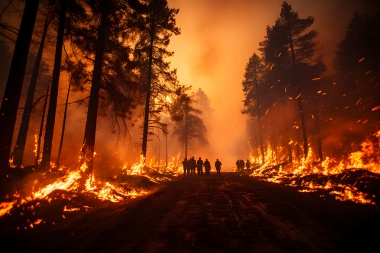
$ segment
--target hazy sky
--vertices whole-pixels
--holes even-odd
[[[222,160],[224,169],[232,167],[237,158],[248,159],[249,150],[246,129],[247,116],[241,115],[243,95],[241,84],[247,62],[254,52],[258,53],[259,42],[264,41],[267,25],[272,26],[280,14],[282,0],[168,0],[170,8],[179,8],[179,13],[176,17],[177,26],[181,28],[181,35],[172,37],[169,50],[176,52],[170,60],[173,68],[177,68],[179,81],[183,84],[191,85],[195,91],[199,88],[203,89],[209,97],[214,113],[209,115],[204,115],[211,145],[208,151],[191,151],[190,155],[206,157],[212,160],[218,158]],[[331,64],[337,43],[343,38],[347,24],[355,11],[372,13],[379,10],[380,0],[289,0],[288,3],[292,5],[293,10],[298,12],[301,19],[312,15],[315,19],[315,23],[311,28],[319,31],[318,42],[326,64],[329,68],[328,72],[332,73]],[[2,16],[2,21],[13,22],[13,12],[11,16]],[[0,0],[0,6],[4,5],[4,1]],[[251,124],[257,123],[251,120]]]
[[[209,126],[211,148],[216,152],[216,156],[225,161],[227,166],[234,166],[234,161],[238,158],[246,159],[247,146],[246,133],[246,117],[241,114],[243,95],[241,84],[247,62],[254,52],[258,53],[259,42],[264,40],[267,25],[272,26],[280,15],[282,0],[168,0],[170,8],[179,8],[177,19],[177,26],[181,28],[181,35],[172,37],[170,49],[176,53],[171,60],[173,68],[177,68],[180,82],[184,84],[193,86],[196,90],[201,87],[211,99],[211,105],[215,111],[213,116],[209,115],[214,123]],[[311,28],[319,32],[318,41],[321,48],[320,53],[323,54],[325,63],[329,68],[328,72],[332,73],[331,64],[336,46],[345,34],[345,28],[356,10],[360,12],[379,10],[379,1],[351,0],[289,0],[293,10],[298,12],[301,19],[311,15],[316,20]]]

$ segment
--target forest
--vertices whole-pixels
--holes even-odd
[[[116,201],[147,193],[130,175],[146,176],[145,185],[173,179],[182,174],[181,161],[198,149],[207,152],[208,142],[204,113],[212,113],[209,96],[201,89],[196,90],[178,80],[177,69],[172,68],[170,58],[176,52],[168,51],[171,37],[181,35],[181,28],[176,25],[176,16],[180,10],[170,7],[166,0],[114,0],[110,1],[82,0],[54,1],[50,0],[9,1],[1,6],[0,23],[0,51],[3,64],[0,75],[0,150],[0,180],[2,185],[1,198],[9,203],[2,214],[9,212],[14,203],[21,203],[23,198],[45,198],[55,190],[90,192],[100,198]],[[380,62],[379,56],[380,32],[380,14],[356,13],[347,25],[344,38],[337,44],[334,59],[334,74],[325,76],[326,66],[319,52],[318,31],[313,28],[314,18],[297,12],[289,3],[283,2],[278,18],[266,26],[266,34],[247,63],[241,84],[244,97],[241,113],[252,119],[247,124],[251,167],[245,169],[249,175],[269,181],[301,185],[309,189],[334,185],[342,190],[342,200],[349,197],[360,203],[373,203],[372,187],[366,189],[365,184],[376,185],[380,174]],[[1,19],[6,14],[20,21],[19,27],[11,25],[11,20]],[[166,150],[161,153],[161,145]]]
[[[258,47],[259,54],[254,53],[247,64],[242,84],[244,95],[244,108],[242,112],[254,119],[255,123],[250,125],[250,138],[254,158],[263,163],[267,159],[278,164],[312,162],[318,163],[330,158],[339,161],[348,160],[353,151],[361,151],[365,149],[369,151],[364,161],[378,163],[380,93],[379,80],[379,49],[377,45],[380,41],[379,26],[379,13],[372,16],[366,13],[355,13],[347,26],[346,35],[336,46],[334,62],[335,73],[331,75],[324,75],[326,69],[318,42],[318,31],[313,29],[314,18],[310,16],[303,19],[288,3],[284,2],[281,9],[280,17],[271,25],[267,25],[265,38]],[[368,137],[370,148],[362,144]]]
[[[142,157],[146,157],[149,138],[158,137],[156,129],[164,135],[168,133],[168,121],[174,122],[171,127],[180,141],[196,139],[203,143],[207,142],[203,133],[205,128],[199,114],[200,110],[194,107],[196,97],[205,96],[202,90],[190,92],[191,88],[180,84],[176,76],[176,70],[170,68],[170,62],[166,60],[174,53],[166,50],[171,36],[180,34],[180,29],[176,27],[175,16],[179,10],[169,8],[166,1],[118,1],[107,3],[91,1],[26,1],[24,13],[19,31],[6,23],[2,23],[4,38],[14,43],[14,53],[3,97],[1,120],[2,172],[4,177],[7,167],[18,167],[37,164],[40,169],[60,168],[61,158],[67,120],[69,106],[74,104],[78,107],[87,107],[88,111],[79,116],[85,123],[82,146],[77,149],[81,151],[81,161],[77,164],[86,164],[85,177],[92,174],[96,130],[98,117],[106,119],[109,123],[110,131],[115,133],[119,142],[128,141],[131,126],[138,124],[141,138],[140,150]],[[9,1],[2,13],[15,7],[13,1]],[[30,151],[29,145],[33,142],[33,159],[28,158]],[[23,90],[23,86],[28,86],[28,91]],[[18,114],[23,109],[21,120]],[[139,152],[134,161],[139,161]],[[10,45],[2,42],[3,47]],[[51,154],[58,151],[58,156]],[[4,53],[9,52],[4,47]],[[21,75],[14,73],[26,73]]]

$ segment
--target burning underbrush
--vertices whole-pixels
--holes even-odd
[[[88,179],[84,187],[80,185],[81,179],[80,170],[69,170],[65,168],[60,168],[59,170],[42,172],[32,166],[19,169],[15,168],[9,173],[8,178],[1,189],[0,218],[0,228],[6,230],[24,230],[31,229],[37,226],[53,226],[66,221],[90,210],[123,204],[135,198],[146,195],[154,191],[159,188],[161,184],[175,179],[178,175],[175,169],[157,169],[145,167],[138,173],[133,173],[133,166],[127,169],[123,168],[119,174],[106,178],[92,176],[92,178]]]
[[[323,162],[316,162],[312,160],[313,156],[311,148],[307,159],[291,163],[286,162],[278,164],[269,162],[263,165],[255,162],[249,175],[258,179],[277,183],[297,188],[299,192],[306,192],[316,194],[325,199],[335,199],[341,201],[350,201],[360,204],[380,205],[380,130],[361,143],[359,151],[356,151],[338,160],[327,157]]]
[[[337,174],[332,174],[326,175],[322,173],[316,173],[304,175],[298,175],[291,173],[283,173],[279,172],[281,166],[274,166],[274,167],[266,169],[259,175],[254,173],[250,175],[260,180],[278,183],[287,186],[294,187],[300,192],[315,194],[324,199],[335,199],[341,201],[351,201],[360,204],[370,204],[378,206],[380,205],[380,175],[363,169],[353,169]]]

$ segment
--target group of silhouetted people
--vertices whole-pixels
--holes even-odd
[[[209,176],[211,171],[211,165],[210,161],[206,158],[204,162],[201,158],[200,156],[198,160],[197,161],[194,157],[188,158],[190,159],[185,158],[182,162],[183,167],[184,171],[184,175],[196,175],[200,176],[204,174],[204,172],[206,176]],[[217,158],[214,165],[218,175],[219,174],[220,174],[222,164]]]
[[[245,163],[242,159],[238,159],[236,162],[237,172],[244,172],[244,169],[249,170],[250,168],[250,162],[248,158],[246,162]]]

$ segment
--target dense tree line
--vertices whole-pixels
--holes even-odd
[[[162,114],[174,112],[174,103],[169,102],[168,98],[176,99],[188,96],[189,90],[181,88],[176,76],[176,70],[171,69],[168,59],[174,53],[167,50],[171,36],[180,34],[180,30],[176,25],[175,17],[179,10],[168,7],[167,0],[117,0],[113,1],[79,0],[61,1],[39,0],[26,0],[21,23],[16,39],[12,63],[1,107],[0,131],[1,165],[2,179],[8,173],[10,166],[23,166],[24,147],[27,137],[31,111],[37,103],[45,99],[46,111],[42,111],[46,118],[42,117],[39,138],[43,144],[39,145],[37,151],[43,157],[36,157],[36,165],[41,169],[50,169],[54,132],[56,130],[58,92],[61,88],[60,78],[64,72],[69,76],[69,87],[67,92],[66,107],[70,90],[78,93],[89,94],[79,103],[88,105],[81,158],[83,178],[87,179],[92,172],[97,123],[97,118],[101,116],[112,120],[112,125],[120,132],[128,132],[128,124],[133,124],[138,118],[142,119],[142,156],[146,156],[148,136],[152,129],[157,127],[166,132],[167,128],[161,121]],[[16,119],[19,106],[26,65],[32,40],[39,46],[35,54],[34,68],[25,104],[23,117],[17,140],[12,140],[17,128]],[[40,70],[47,38],[55,44],[49,49],[54,52],[54,62],[51,67],[51,81],[44,80],[43,86],[47,92],[46,96],[35,98],[36,81]],[[185,117],[185,111],[177,111],[171,118]],[[34,26],[36,22],[46,22],[41,31]],[[63,122],[59,153],[61,150],[65,126]]]
[[[272,160],[279,163],[298,161],[302,159],[311,159],[315,161],[322,161],[325,155],[340,156],[350,147],[350,143],[360,142],[364,135],[372,134],[378,131],[379,103],[379,74],[378,45],[380,41],[379,26],[379,15],[371,16],[367,14],[355,14],[347,28],[346,37],[338,44],[335,59],[335,67],[338,73],[334,76],[323,76],[326,68],[318,51],[319,47],[317,41],[318,31],[310,29],[314,22],[314,17],[300,18],[297,12],[292,10],[292,6],[285,1],[282,5],[280,16],[272,26],[267,26],[266,38],[259,45],[260,55],[254,53],[247,64],[242,85],[245,96],[242,114],[247,114],[256,120],[255,126],[250,127],[251,131],[251,145],[254,156],[261,157],[262,163],[271,151]],[[340,141],[336,141],[338,135],[344,136]],[[329,143],[328,149],[322,144]],[[331,143],[331,139],[335,139],[336,143]]]

